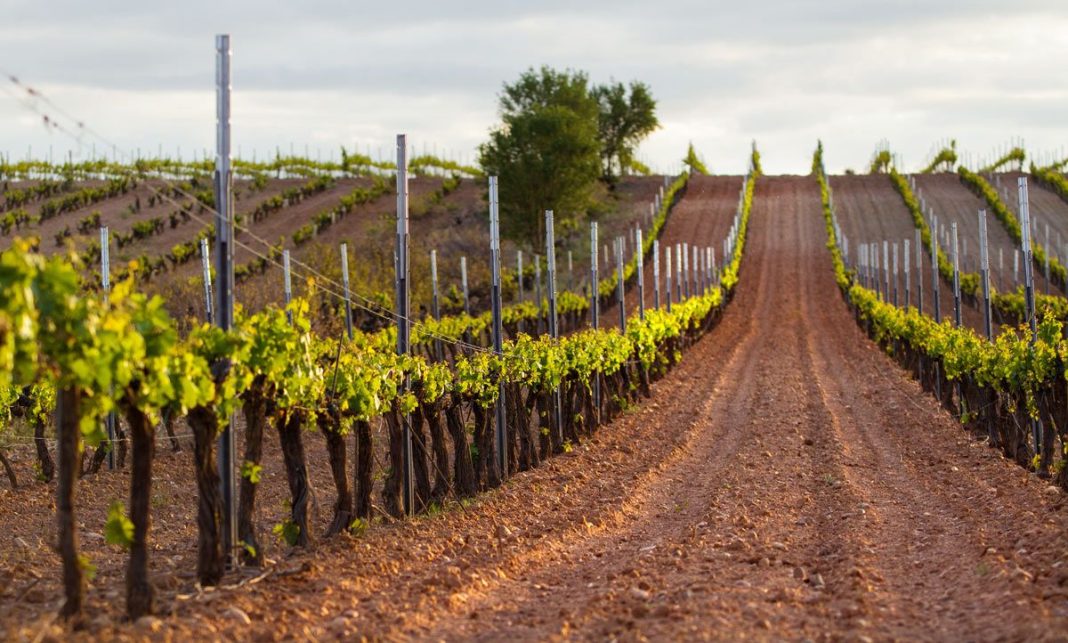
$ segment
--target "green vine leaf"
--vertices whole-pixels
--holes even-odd
[[[110,505],[104,530],[105,541],[109,544],[121,546],[122,548],[127,549],[133,544],[134,526],[126,515],[125,508],[122,502],[116,501]]]
[[[281,523],[276,524],[272,529],[272,533],[281,541],[286,543],[290,547],[296,546],[300,533],[300,527],[294,522],[290,520],[286,520]]]
[[[253,484],[258,484],[261,480],[263,467],[251,461],[246,460],[242,464],[240,473],[241,477],[246,479]]]

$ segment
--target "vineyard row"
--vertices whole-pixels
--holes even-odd
[[[0,256],[0,382],[13,406],[25,386],[52,389],[56,398],[58,550],[62,561],[65,599],[62,616],[79,615],[91,564],[77,548],[75,481],[80,472],[82,444],[96,446],[106,439],[102,421],[112,411],[124,416],[130,432],[130,512],[117,505],[108,515],[105,537],[131,551],[127,575],[127,612],[134,618],[152,611],[153,595],[147,572],[155,430],[159,422],[184,417],[193,434],[195,475],[198,491],[198,578],[205,586],[219,583],[229,552],[223,551],[220,482],[215,450],[218,435],[239,409],[246,421],[238,528],[242,560],[260,565],[263,554],[253,519],[266,428],[276,428],[291,492],[290,517],[273,530],[291,546],[310,543],[308,471],[304,448],[304,432],[317,428],[325,439],[337,494],[329,534],[344,530],[363,531],[371,518],[372,452],[370,420],[381,416],[389,427],[388,462],[381,500],[388,514],[400,517],[401,434],[407,422],[414,438],[415,509],[423,510],[446,497],[463,497],[500,484],[503,476],[536,465],[540,459],[570,448],[643,394],[715,320],[737,281],[757,170],[745,179],[736,237],[720,283],[668,310],[652,310],[627,321],[625,331],[590,329],[559,339],[519,335],[498,354],[470,346],[441,361],[394,351],[390,333],[358,334],[350,341],[317,336],[309,329],[307,301],[295,300],[285,309],[274,307],[238,319],[230,331],[203,324],[181,339],[161,300],[135,292],[129,278],[114,287],[108,300],[84,294],[78,270],[63,258],[44,258],[19,241]],[[505,467],[501,470],[495,450],[495,409],[502,387],[507,391]],[[354,467],[347,466],[344,435],[354,433]],[[413,336],[422,345],[441,340],[440,335]],[[552,400],[563,405],[564,413],[547,412]]]

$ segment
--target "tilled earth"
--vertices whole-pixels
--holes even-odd
[[[87,632],[92,637],[253,640],[347,638],[468,640],[620,639],[985,640],[1064,639],[1068,617],[1064,497],[969,436],[859,331],[834,284],[815,180],[809,176],[759,179],[739,288],[718,326],[685,354],[681,365],[653,387],[653,397],[569,454],[516,477],[467,506],[323,543],[316,550],[282,560],[265,579],[209,592],[188,591],[169,602],[170,616],[117,626],[98,623]],[[70,634],[40,622],[8,623],[9,637]]]

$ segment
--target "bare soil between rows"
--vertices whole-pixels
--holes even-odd
[[[646,639],[949,640],[1062,639],[1068,622],[1067,514],[1062,496],[968,435],[860,332],[834,284],[815,179],[808,177],[759,178],[739,289],[718,326],[686,353],[680,366],[653,386],[653,397],[569,453],[521,475],[469,505],[322,543],[312,552],[280,555],[267,579],[200,593],[181,577],[160,601],[167,614],[133,624],[116,623],[108,589],[90,591],[89,609],[105,615],[79,634],[87,638],[212,639],[252,640],[344,638],[478,640]],[[9,587],[0,599],[0,615],[8,640],[72,634],[49,623],[57,593],[28,608],[29,577],[10,573],[19,565],[17,545],[6,545],[3,566]],[[11,532],[36,497],[9,493],[0,520]],[[176,552],[155,551],[152,565],[167,579],[164,560]],[[153,530],[170,528],[157,510]],[[104,588],[117,588],[115,570]]]

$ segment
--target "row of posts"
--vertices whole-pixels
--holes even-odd
[[[234,238],[230,113],[231,97],[231,48],[228,34],[215,37],[216,63],[216,155],[213,179],[215,196],[214,276],[207,240],[200,241],[206,315],[209,322],[227,331],[233,326],[234,300],[233,242]],[[407,145],[406,135],[400,134],[396,141],[397,226],[395,247],[397,354],[409,354],[411,334]],[[237,553],[236,448],[232,420],[218,437],[218,464],[223,511],[223,542],[231,566]],[[685,243],[675,245],[675,296],[679,302],[718,283],[720,276],[713,247],[697,248]],[[499,205],[497,178],[489,177],[492,334],[492,350],[500,355],[503,347]],[[547,264],[548,333],[558,338],[556,254],[552,211],[545,212]],[[662,299],[670,311],[672,301],[672,247],[664,247],[666,291],[661,293],[660,241],[653,240],[654,307],[660,309]],[[403,421],[402,447],[403,455],[402,495],[405,512],[414,511],[413,455],[410,417]],[[591,322],[595,328],[599,323],[597,223],[591,223],[591,268],[590,272]],[[502,475],[507,475],[505,393],[502,383],[496,418],[496,441],[498,462]],[[621,237],[616,240],[617,293],[621,330],[625,331],[624,250],[628,240]],[[640,317],[645,317],[643,234],[640,225],[634,232]],[[349,283],[348,248],[341,243],[346,332],[350,340],[353,335],[353,318]],[[110,286],[109,234],[107,228],[101,228],[102,287],[106,296]],[[737,242],[745,184],[737,211],[721,251],[728,262]],[[431,272],[433,284],[431,315],[440,318],[436,251],[431,252]],[[284,293],[287,306],[292,296],[289,250],[283,251]],[[535,257],[535,300],[540,307],[542,299],[540,257]],[[465,256],[460,260],[465,312],[470,313]],[[648,224],[663,205],[664,191],[661,187],[648,213]],[[554,396],[554,409],[557,431],[562,430],[562,406],[558,390]],[[523,299],[523,256],[517,255],[519,298]],[[568,288],[573,288],[572,254],[568,251]],[[109,439],[114,440],[114,418],[107,419]],[[441,340],[435,339],[435,353],[440,360],[443,356]],[[594,391],[599,404],[600,389],[598,381]],[[403,382],[402,391],[410,390],[410,381]]]
[[[862,244],[858,258],[858,275],[865,286],[877,291],[884,300],[899,306],[898,285],[899,281],[898,260],[898,243],[883,240],[882,245],[881,262],[878,243]],[[1034,283],[1031,227],[1026,177],[1020,177],[1018,187],[1021,218],[1022,247],[1024,274],[1023,280],[1027,310],[1026,314],[1030,324],[1035,325],[1034,304]],[[989,339],[993,337],[993,323],[991,297],[991,277],[987,215],[985,210],[979,210],[977,219],[979,231],[979,271],[982,293],[981,311],[983,316],[985,333]],[[954,321],[957,326],[961,325],[960,248],[957,223],[952,221],[948,236],[953,274]],[[903,241],[904,258],[905,306],[911,305],[910,240]],[[940,281],[937,270],[932,270],[933,316],[936,321],[941,321]],[[922,255],[920,251],[920,230],[915,231],[915,269],[922,275]],[[934,266],[940,249],[937,234],[930,234],[930,254]],[[923,313],[922,281],[918,280],[916,308]],[[938,230],[938,216],[931,213],[931,230]],[[1019,271],[1019,251],[1014,251],[1014,273]]]
[[[861,244],[857,265],[858,278],[865,287],[875,290],[884,301],[892,301],[895,306],[899,304],[897,292],[898,274],[898,243],[892,243],[893,259],[891,264],[889,257],[888,242],[884,240],[882,244],[882,259],[881,263],[878,243]],[[1025,316],[1031,332],[1030,341],[1033,351],[1037,335],[1037,327],[1032,240],[1033,232],[1029,203],[1028,177],[1019,177],[1017,185],[1019,210],[1021,222],[1021,248],[1014,251],[1014,275],[1018,275],[1020,262],[1018,254],[1022,253]],[[988,340],[993,340],[993,326],[988,226],[986,210],[978,210],[981,296],[981,309],[985,334]],[[959,328],[962,324],[962,310],[960,286],[960,258],[957,223],[952,221],[948,237],[951,252],[954,311],[953,324]],[[930,212],[930,254],[932,261],[931,279],[933,294],[933,317],[937,323],[941,321],[940,283],[937,262],[939,249],[937,216]],[[909,288],[911,271],[908,262],[910,241],[904,240],[906,290],[905,307],[910,305]],[[1032,437],[1037,451],[1044,429],[1041,421],[1031,418]],[[922,276],[922,256],[920,252],[920,231],[916,229],[916,269]],[[923,308],[922,282],[918,281],[917,308],[922,314]],[[1047,289],[1049,286],[1049,252],[1045,264]],[[894,286],[889,288],[892,273]],[[1002,256],[999,248],[999,265]]]
[[[1045,282],[1044,288],[1046,296],[1051,294],[1052,283],[1051,262],[1054,257],[1060,256],[1063,262],[1068,256],[1068,243],[1064,242],[1059,231],[1055,240],[1052,238],[1049,223],[1043,224],[1045,252],[1041,267]],[[933,207],[928,204],[914,177],[907,178],[918,199],[921,212],[929,222],[932,236],[938,236],[941,247],[950,247],[952,243],[951,237],[952,231],[943,225],[938,225]],[[1012,288],[1019,288],[1023,283],[1021,276],[1021,249],[1016,247],[1013,251],[1012,262]],[[1000,290],[1005,287],[1006,277],[1004,248],[998,248],[997,265],[997,285]],[[1039,218],[1028,212],[1028,226],[1032,242],[1039,235]],[[962,261],[967,264],[966,270],[970,271],[973,264],[970,263],[967,238],[960,240],[963,246],[961,254]],[[980,250],[980,264],[982,261],[983,250]],[[987,265],[992,264],[989,255]],[[1000,191],[1000,180],[997,184]]]

